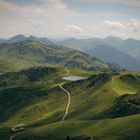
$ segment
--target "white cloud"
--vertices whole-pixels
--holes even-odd
[[[20,0],[1,0],[1,2],[0,3],[11,4],[21,7],[27,7],[32,5],[33,7],[33,5],[36,6],[44,6],[45,4],[46,7],[50,7],[56,9],[66,9],[67,7],[67,3],[63,0],[24,0],[26,1]]]
[[[135,32],[139,32],[140,30],[140,21],[138,21],[135,19],[131,18],[131,20],[130,18],[127,24],[128,28],[129,26],[130,28],[131,29]]]
[[[139,13],[139,9],[134,7],[131,15],[131,9],[126,6],[119,7],[115,13],[111,6],[110,6],[109,12],[104,11],[100,6],[91,10],[88,2],[92,2],[91,5],[100,2],[104,8],[104,4],[113,2],[113,4],[120,3],[133,3],[132,0],[117,0],[119,1],[113,0],[105,0],[107,1],[102,0],[27,0],[21,0],[27,4],[18,4],[22,1],[19,0],[0,0],[0,29],[1,31],[0,36],[11,36],[14,34],[22,33],[26,34],[30,34],[44,36],[54,36],[73,37],[71,36],[78,37],[89,37],[87,36],[93,37],[97,36],[100,37],[104,37],[110,35],[118,36],[123,37],[128,37],[139,38],[140,34],[140,21],[136,20],[140,18],[140,16],[136,13]],[[86,2],[81,7],[76,3],[79,2]],[[138,3],[134,0],[134,4],[138,5]],[[127,20],[123,20],[123,19],[131,18]],[[18,3],[13,2],[11,1],[17,1]],[[34,1],[41,1],[37,3]],[[31,1],[34,3],[31,5]],[[89,11],[87,9],[89,5]],[[129,11],[126,14],[125,11]],[[109,20],[113,18],[115,20]],[[122,20],[116,20],[120,18]],[[30,1],[30,4],[27,3]],[[122,10],[123,7],[123,12]]]
[[[101,4],[106,3],[119,4],[128,5],[129,6],[133,6],[140,7],[140,0],[78,0],[78,2],[83,2],[87,3],[87,2],[92,4],[92,3],[94,4],[99,3],[103,3]]]
[[[105,20],[104,23],[100,26],[102,26],[101,28],[109,35],[117,36],[125,38],[131,37],[132,38],[139,38],[140,34],[140,21],[133,18],[129,18],[131,19],[119,21],[115,21]]]
[[[139,32],[140,30],[140,21],[139,21],[135,19],[131,18],[131,19],[124,21],[115,21],[105,20],[104,22],[104,26],[112,30],[123,30],[121,29],[126,30],[130,30],[134,32]]]
[[[79,33],[83,32],[83,29],[78,26],[74,25],[66,25],[66,27],[64,29],[65,31],[70,32],[78,33],[81,32]]]
[[[65,0],[46,0],[45,4],[46,2],[47,6],[48,4],[54,8],[59,9],[66,9],[67,8],[67,4],[63,1]]]
[[[105,20],[104,24],[106,27],[114,30],[119,29],[124,27],[124,25],[122,23],[114,21]]]

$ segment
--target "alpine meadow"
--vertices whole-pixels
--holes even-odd
[[[46,0],[0,0],[0,140],[140,140],[140,48],[140,0]]]

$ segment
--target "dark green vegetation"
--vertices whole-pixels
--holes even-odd
[[[113,117],[127,116],[128,115],[140,113],[140,94],[139,92],[133,95],[126,94],[121,96],[117,99],[115,104],[112,108],[111,113]]]
[[[70,71],[70,75],[89,76],[89,78],[73,82],[62,80],[62,77],[66,75],[66,71],[61,67],[40,67],[16,72],[6,73],[0,76],[1,81],[0,94],[0,140],[8,139],[12,134],[10,130],[13,126],[24,123],[25,129],[24,133],[14,138],[16,140],[64,140],[68,139],[70,137],[71,140],[81,140],[85,138],[92,137],[98,140],[139,140],[140,136],[139,132],[140,128],[139,124],[140,118],[140,73],[138,72],[122,72],[118,73],[104,72],[91,72],[75,69],[67,69]],[[71,102],[68,116],[66,117],[66,121],[60,122],[64,114],[68,99],[67,98],[67,94],[57,86],[61,83],[65,84],[62,86],[71,93]]]
[[[37,68],[32,68],[25,70],[23,70],[19,72],[12,72],[6,73],[2,75],[1,76],[0,86],[3,87],[7,87],[11,86],[10,87],[27,85],[32,83],[32,84],[36,82],[38,82],[42,80],[42,81],[47,82],[44,80],[53,80],[52,76],[53,77],[55,77],[57,74],[57,70],[54,68],[49,67],[51,68],[39,67]],[[44,78],[45,77],[47,78]]]

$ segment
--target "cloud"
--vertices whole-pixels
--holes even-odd
[[[44,0],[4,0],[7,2],[20,6],[25,6],[37,4],[43,4],[44,2]]]
[[[47,7],[51,7],[57,9],[66,9],[67,7],[67,5],[64,0],[5,0],[5,2],[6,2],[17,5],[18,6],[23,6],[38,5],[44,5],[42,6],[46,5]]]
[[[104,37],[108,35],[116,35],[122,37],[122,36],[127,37],[139,38],[140,34],[140,21],[137,19],[140,19],[139,8],[135,7],[130,7],[128,6],[139,5],[140,7],[139,1],[133,0],[74,0],[0,0],[0,29],[1,31],[0,36],[11,36],[14,34],[22,33],[27,34],[50,36],[76,37],[83,36],[87,37],[88,36],[92,37],[96,36],[100,37]],[[122,4],[121,6],[119,5],[116,6],[116,4]]]
[[[134,32],[139,32],[140,30],[140,21],[139,21],[135,19],[131,18],[131,20],[130,18],[126,25],[131,28]]]
[[[32,25],[36,27],[42,27],[46,25],[47,21],[43,20],[33,19],[32,18],[29,20]]]
[[[130,30],[134,32],[139,32],[140,30],[140,21],[137,20],[133,18],[130,19],[125,21],[113,21],[105,20],[104,22],[104,26],[112,30],[123,30],[121,29],[126,30]]]
[[[118,29],[125,27],[124,26],[122,23],[114,21],[105,20],[104,24],[107,28],[115,30]]]
[[[107,3],[114,4],[121,4],[131,6],[136,6],[140,7],[140,0],[78,0],[78,2],[89,3],[93,4],[92,3],[94,4],[99,3],[104,4],[102,3],[107,4]]]
[[[74,25],[65,25],[67,26],[63,29],[68,32],[79,33],[83,32],[83,29],[78,26]]]
[[[63,1],[65,0],[46,0],[46,4],[48,4],[54,8],[59,9],[66,9],[67,8],[67,4]]]
[[[125,38],[131,37],[132,38],[139,38],[140,34],[140,20],[137,20],[133,18],[129,18],[131,19],[119,21],[115,21],[105,20],[101,26],[101,27],[106,33],[106,34],[114,36],[117,36]]]

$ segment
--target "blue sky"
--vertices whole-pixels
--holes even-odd
[[[116,36],[124,38],[129,38],[129,37],[133,38],[140,39],[140,0],[0,0],[0,38],[4,38],[13,36],[17,34],[43,36],[55,38],[70,37],[84,38],[95,37],[99,37],[103,38],[107,36]]]

